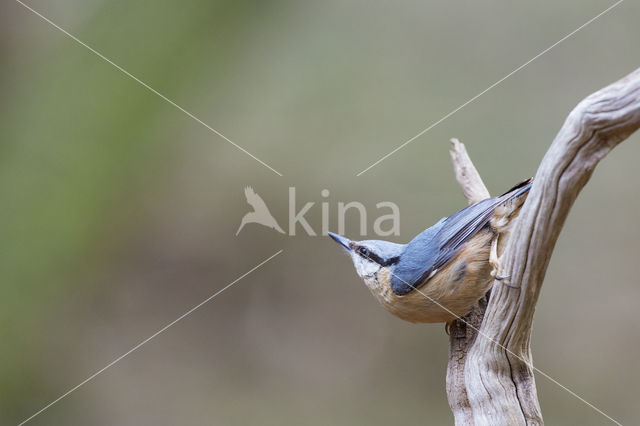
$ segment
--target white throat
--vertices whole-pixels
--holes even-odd
[[[356,270],[358,274],[363,280],[365,284],[374,295],[378,297],[383,295],[385,292],[382,283],[380,283],[378,273],[382,268],[378,263],[368,260],[357,254],[353,253],[351,255]]]

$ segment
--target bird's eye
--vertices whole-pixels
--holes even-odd
[[[360,247],[359,249],[358,247],[358,253],[364,257],[369,257],[370,255],[370,253],[368,249],[364,247]]]

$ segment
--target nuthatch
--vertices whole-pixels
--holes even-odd
[[[506,232],[510,222],[518,213],[531,187],[531,179],[516,186],[501,196],[489,198],[469,206],[438,222],[418,235],[406,245],[379,240],[353,241],[334,233],[328,234],[350,254],[357,272],[373,294],[390,313],[406,321],[424,323],[449,322],[468,313],[479,299],[485,295],[495,279],[508,279],[497,275],[497,236]]]

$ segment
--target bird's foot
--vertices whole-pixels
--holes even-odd
[[[497,249],[498,239],[494,238],[491,246],[489,262],[492,268],[490,273],[491,277],[500,282],[508,287],[513,288],[519,288],[519,286],[513,285],[509,280],[510,276],[504,273],[502,264],[499,258],[497,253]]]
[[[498,237],[495,237],[492,241],[490,251],[489,263],[492,269],[491,272],[491,278],[495,278],[500,275],[498,271],[502,269],[501,266],[500,261],[497,254],[497,241]]]
[[[496,275],[494,278],[495,280],[500,282],[506,286],[510,288],[515,288],[513,289],[521,288],[517,285],[515,285],[511,283],[509,279],[511,277],[508,275],[505,276],[501,275]]]

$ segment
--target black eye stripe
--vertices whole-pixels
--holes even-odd
[[[400,257],[394,257],[387,260],[386,261],[365,247],[361,246],[357,248],[357,253],[364,258],[372,261],[382,266],[389,266],[398,262]]]
[[[400,259],[399,255],[395,257],[391,258],[380,264],[383,266],[389,266],[398,263],[398,262]]]

